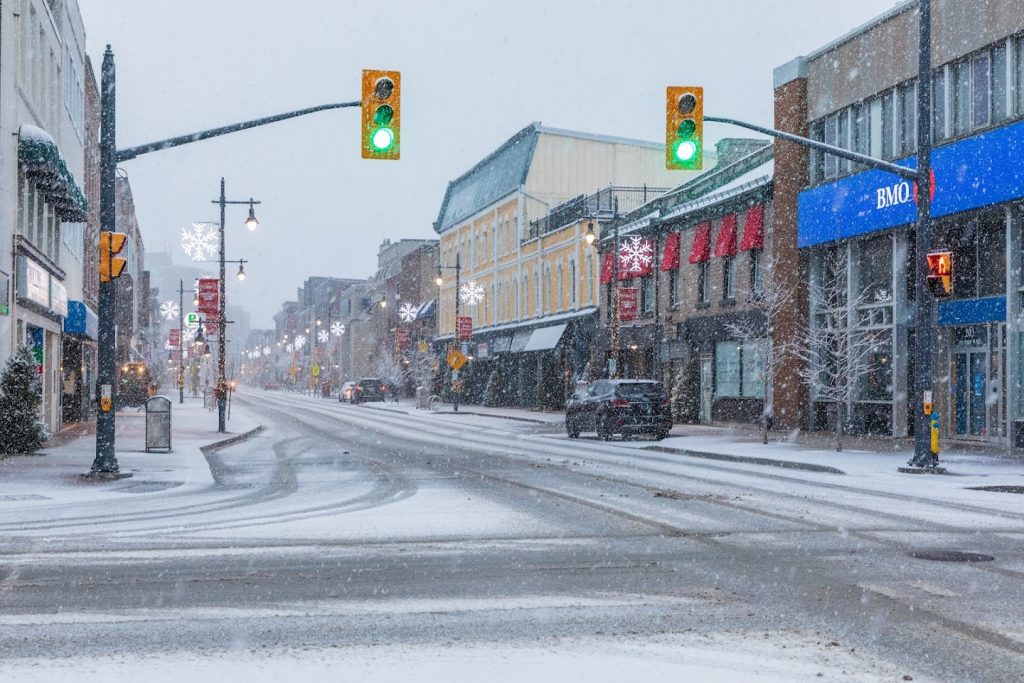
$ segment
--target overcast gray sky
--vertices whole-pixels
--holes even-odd
[[[146,247],[173,251],[181,262],[188,261],[179,245],[181,229],[193,221],[215,219],[220,176],[226,177],[228,199],[259,199],[260,230],[253,234],[243,227],[245,207],[228,207],[227,258],[249,258],[245,283],[229,282],[229,300],[249,309],[254,327],[271,326],[271,317],[308,275],[367,277],[375,271],[377,247],[383,238],[430,238],[446,185],[532,120],[556,127],[659,141],[663,137],[663,89],[669,84],[703,84],[706,113],[772,124],[772,67],[819,47],[893,6],[896,0],[751,0],[591,2],[528,0],[500,3],[482,1],[242,0],[80,0],[89,48],[98,77],[104,44],[112,44],[117,66],[117,143],[123,147],[318,104],[359,99],[361,68],[382,68],[402,71],[402,159],[396,163],[360,159],[358,110],[326,112],[138,158],[121,165],[131,180]],[[743,131],[708,125],[708,136],[744,135]]]

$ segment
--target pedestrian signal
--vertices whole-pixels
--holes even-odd
[[[928,274],[927,279],[929,288],[933,296],[945,298],[951,296],[952,290],[952,252],[947,251],[927,253]]]

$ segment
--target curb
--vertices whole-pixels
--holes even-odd
[[[845,475],[846,473],[838,468],[810,463],[797,462],[750,456],[741,456],[695,451],[659,446],[648,446],[640,449],[721,461],[760,465],[822,473]]]
[[[209,444],[200,447],[200,451],[205,455],[241,442],[253,437],[265,429],[263,425],[258,425],[257,427],[247,432],[230,437],[226,439]]]
[[[450,410],[445,411],[437,410],[433,414],[457,415],[465,415],[503,419],[545,425],[550,424],[557,427],[559,423],[552,423],[541,420],[516,416],[474,412],[461,410],[457,412]]]

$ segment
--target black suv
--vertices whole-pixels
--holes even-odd
[[[357,380],[351,391],[351,402],[355,404],[368,401],[385,401],[386,386],[382,380],[378,378],[362,378]]]
[[[660,440],[667,436],[672,426],[670,403],[662,383],[649,380],[598,380],[586,388],[578,390],[567,403],[565,425],[569,438],[577,438],[581,431],[595,431],[600,439],[607,440],[614,434],[619,433],[625,438],[637,433],[650,433]]]

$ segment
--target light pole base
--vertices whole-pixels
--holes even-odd
[[[84,482],[95,483],[100,483],[120,480],[133,477],[133,473],[129,472],[119,472],[91,471],[91,472],[79,475],[79,479]]]
[[[902,473],[917,474],[948,474],[946,468],[939,466],[926,466],[924,467],[902,467],[898,468],[898,472]]]

